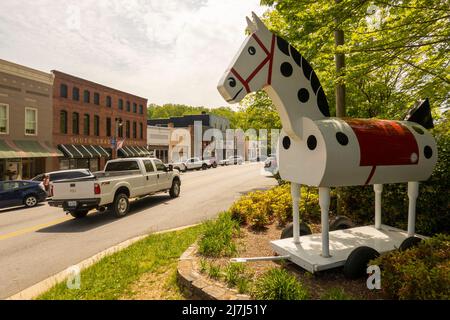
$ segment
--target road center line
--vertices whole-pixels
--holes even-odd
[[[37,225],[22,229],[2,235],[0,235],[0,241],[8,239],[39,230],[43,228],[49,227],[58,224],[72,219],[72,217],[65,217],[45,223]]]

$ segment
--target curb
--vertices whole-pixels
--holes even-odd
[[[102,251],[89,258],[88,258],[73,266],[70,266],[66,269],[17,293],[5,299],[8,300],[31,300],[47,291],[55,285],[67,279],[71,275],[73,275],[73,270],[69,270],[75,266],[81,271],[93,265],[103,258],[122,250],[139,241],[151,235],[160,234],[182,230],[199,225],[198,223],[191,225],[150,233],[132,238]]]
[[[197,255],[197,246],[195,243],[185,251],[180,258],[177,268],[177,281],[182,291],[189,299],[210,300],[251,300],[250,296],[243,294],[239,294],[237,290],[228,288],[220,283],[213,281],[206,276],[203,276],[199,271],[199,264]]]

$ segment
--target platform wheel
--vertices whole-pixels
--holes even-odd
[[[329,229],[330,231],[341,230],[352,228],[355,226],[355,225],[351,219],[345,216],[336,216],[335,218],[330,221]]]
[[[282,231],[280,239],[291,238],[293,237],[293,223],[289,223]],[[312,233],[311,230],[307,224],[303,222],[301,222],[300,225],[300,234],[301,236],[305,235],[309,235]]]
[[[348,257],[345,263],[344,268],[344,274],[346,278],[351,279],[357,279],[366,275],[367,268],[370,261],[380,256],[380,254],[374,249],[370,247],[365,246],[361,246],[353,250]]]
[[[401,244],[399,248],[400,251],[404,251],[417,246],[422,240],[423,239],[413,236],[406,238]]]

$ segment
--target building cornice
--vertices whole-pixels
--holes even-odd
[[[53,74],[37,70],[21,65],[4,60],[0,58],[0,72],[1,72],[15,76],[21,77],[26,79],[43,83],[49,85],[53,85],[54,78]]]

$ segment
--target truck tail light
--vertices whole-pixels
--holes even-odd
[[[101,193],[101,189],[99,184],[97,183],[95,183],[94,186],[94,194],[96,194],[96,195]]]

